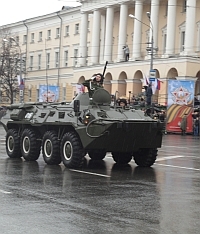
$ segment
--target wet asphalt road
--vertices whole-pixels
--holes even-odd
[[[49,166],[45,164],[41,155],[37,162],[26,162],[21,159],[11,159],[7,157],[5,150],[5,132],[0,125],[0,234],[16,234],[20,233],[33,234],[53,234],[57,233],[90,234],[118,233],[131,234],[149,233],[156,234],[172,234],[176,233],[187,234],[200,234],[200,149],[199,145],[200,140],[190,135],[184,136],[168,134],[163,137],[163,145],[159,152],[157,161],[152,168],[138,168],[133,160],[129,165],[121,167],[117,166],[109,155],[103,161],[95,162],[86,157],[84,168],[78,170],[69,170],[62,165],[56,166]]]

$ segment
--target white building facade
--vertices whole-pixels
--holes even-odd
[[[142,92],[142,80],[149,72],[150,68],[156,69],[156,76],[162,81],[161,88],[154,96],[155,101],[161,104],[166,104],[167,100],[167,84],[169,79],[194,80],[196,83],[195,94],[200,93],[200,16],[197,11],[200,7],[200,1],[193,0],[111,0],[108,2],[105,0],[79,0],[83,4],[79,7],[73,8],[64,8],[58,12],[7,25],[1,26],[1,30],[9,30],[12,36],[19,39],[19,43],[22,52],[26,59],[25,90],[24,101],[38,101],[38,94],[39,84],[46,84],[57,85],[60,87],[60,92],[59,101],[63,100],[70,101],[76,92],[75,85],[89,78],[96,72],[103,72],[105,62],[109,61],[105,73],[105,80],[104,84],[105,88],[113,95],[117,90],[121,96],[137,95]],[[126,45],[129,47],[130,53],[129,61],[125,62],[123,47]]]

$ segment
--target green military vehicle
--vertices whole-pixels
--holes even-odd
[[[76,168],[82,166],[85,155],[88,154],[91,159],[96,160],[102,160],[108,152],[112,154],[114,161],[119,164],[128,164],[133,158],[136,164],[143,167],[149,167],[154,164],[157,156],[157,148],[160,148],[162,143],[162,135],[163,123],[157,119],[153,119],[140,110],[131,109],[127,107],[111,106],[111,96],[105,89],[101,88],[95,91],[91,99],[87,93],[82,93],[77,95],[71,103],[62,102],[60,103],[31,103],[13,104],[7,108],[6,115],[2,117],[1,122],[6,131],[6,149],[7,153],[10,158],[18,158],[22,157],[28,161],[34,161],[38,159],[41,151],[45,162],[50,165],[63,163],[67,168]]]

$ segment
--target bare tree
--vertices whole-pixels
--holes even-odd
[[[2,43],[0,57],[0,82],[1,88],[0,86],[2,102],[8,99],[11,104],[14,102],[14,98],[18,97],[19,91],[19,86],[18,75],[20,75],[21,50],[20,50],[18,45],[16,45],[15,41],[13,41],[11,37],[7,37],[2,39]]]

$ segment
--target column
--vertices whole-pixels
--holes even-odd
[[[80,39],[79,56],[79,66],[86,66],[87,49],[87,43],[88,27],[88,14],[85,12],[81,12],[81,20],[80,35]]]
[[[173,55],[175,51],[175,38],[176,20],[176,12],[177,0],[168,0],[168,4],[167,25],[167,33],[166,46],[166,50],[165,54],[168,55]]]
[[[112,60],[112,52],[113,36],[113,31],[114,15],[114,8],[110,7],[108,7],[106,13],[106,27],[105,42],[104,57],[104,61],[106,61],[111,62]]]
[[[159,16],[158,18],[159,14],[159,0],[152,0],[151,3],[151,17],[150,21],[151,19],[150,27],[154,30],[150,30],[150,40],[152,37],[152,31],[153,31],[154,47],[154,48],[158,47],[158,28]]]
[[[101,38],[100,43],[100,63],[103,64],[104,64],[104,55],[105,39],[105,32],[106,22],[106,18],[105,14],[102,14],[101,17],[101,24],[100,22],[101,26],[101,31],[100,35],[101,33],[100,38]]]
[[[123,46],[127,45],[126,44],[127,34],[127,25],[128,9],[128,5],[124,4],[121,4],[120,9],[120,16],[119,29],[119,33],[118,37],[119,35],[118,48],[118,62],[123,61],[124,61],[124,55]]]
[[[101,14],[99,10],[95,10],[93,14],[93,21],[92,38],[91,59],[91,63],[94,64],[98,64],[99,62],[99,51],[100,47],[99,49],[100,43],[100,28],[101,18]]]
[[[185,45],[184,54],[187,55],[195,54],[194,39],[195,31],[196,23],[195,25],[196,11],[197,11],[196,6],[196,0],[187,0],[186,18],[186,23],[185,40]]]
[[[141,50],[142,32],[142,18],[143,6],[143,2],[141,1],[136,1],[135,4],[135,15],[136,19],[134,21],[134,27],[133,44],[133,54],[132,56],[133,60],[134,60],[141,57]]]

